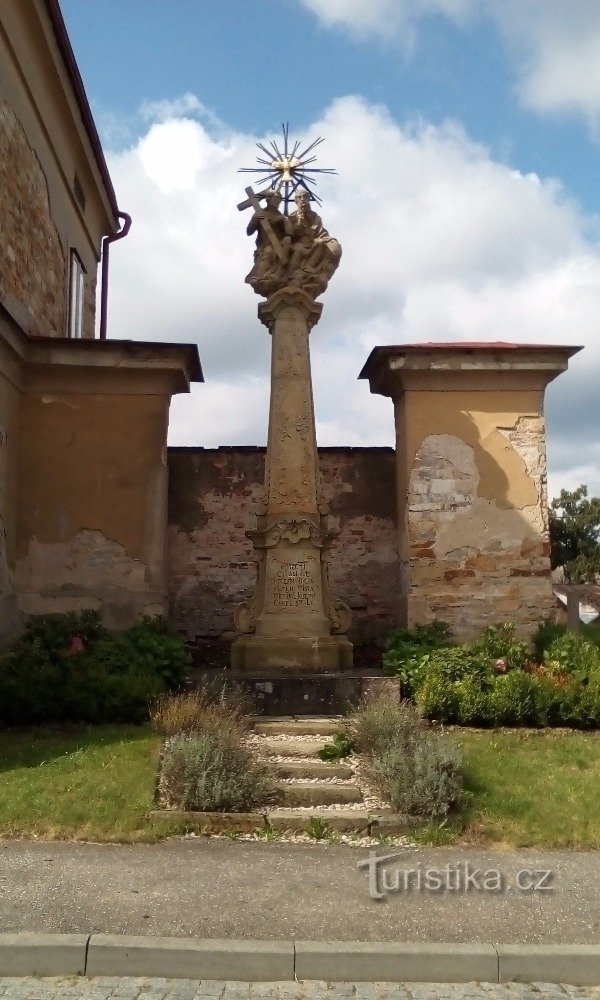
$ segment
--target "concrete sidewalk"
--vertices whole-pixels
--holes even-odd
[[[418,869],[470,864],[478,870],[498,869],[513,888],[495,892],[471,890],[391,892],[380,902],[370,898],[367,872],[356,866],[369,856],[366,850],[327,844],[250,843],[201,838],[168,841],[155,845],[107,845],[0,841],[0,929],[4,931],[30,931],[277,940],[552,943],[594,944],[600,941],[600,854],[526,851],[498,852],[459,848],[412,848],[391,864],[391,868]],[[514,890],[517,871],[553,871],[551,891],[523,892]]]

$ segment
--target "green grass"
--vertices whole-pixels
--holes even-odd
[[[172,821],[152,821],[147,814],[152,807],[160,738],[146,726],[101,726],[60,729],[48,727],[0,732],[0,838],[36,836],[49,839],[137,842],[150,842],[185,831],[185,826]],[[513,730],[483,731],[456,729],[451,732],[465,752],[467,801],[462,818],[421,828],[416,836],[422,843],[462,843],[509,847],[531,846],[600,849],[600,734],[552,730]]]
[[[147,814],[152,805],[160,739],[148,727],[106,725],[63,729],[49,727],[0,731],[0,837],[38,836],[45,839],[69,839],[107,841],[154,841],[166,832],[164,824],[157,825],[149,820]]]
[[[586,849],[600,849],[600,733],[562,730],[496,730],[483,731],[455,729],[452,734],[464,751],[467,800],[461,819],[430,831],[421,831],[421,839],[430,843],[458,842],[505,847],[558,847]]]

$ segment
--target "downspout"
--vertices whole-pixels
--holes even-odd
[[[132,220],[130,215],[123,212],[119,212],[117,217],[123,221],[123,226],[117,233],[103,237],[102,245],[101,293],[100,311],[99,340],[105,340],[107,335],[107,313],[108,291],[109,251],[110,244],[123,238],[127,235],[131,227]]]

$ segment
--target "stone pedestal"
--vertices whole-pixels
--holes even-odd
[[[320,317],[322,306],[297,286],[289,286],[277,291],[259,307],[259,316],[272,335],[271,396],[265,474],[264,504],[258,516],[256,531],[249,533],[258,552],[259,568],[255,597],[238,608],[235,618],[236,627],[244,633],[233,643],[231,662],[236,669],[261,673],[285,669],[318,672],[352,668],[352,646],[342,634],[350,625],[350,612],[345,605],[333,603],[329,595],[325,554],[331,536],[327,527],[327,513],[321,498],[309,353],[309,333]]]

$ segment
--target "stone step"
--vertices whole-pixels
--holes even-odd
[[[324,762],[318,759],[307,761],[300,761],[291,759],[284,761],[269,761],[269,768],[278,778],[330,778],[351,779],[353,774],[352,769],[348,764]]]
[[[290,737],[286,739],[276,739],[265,736],[256,748],[262,755],[267,756],[302,757],[315,757],[317,753],[330,739],[328,736],[321,739],[304,739],[301,737]]]
[[[355,784],[344,785],[337,783],[329,783],[325,781],[292,781],[288,783],[280,783],[277,787],[280,794],[282,806],[292,807],[358,803],[363,801],[362,794]]]
[[[292,736],[313,735],[331,736],[339,732],[343,729],[344,716],[332,717],[284,717],[264,719],[256,718],[254,724],[254,732],[258,734],[271,735],[288,735]]]

